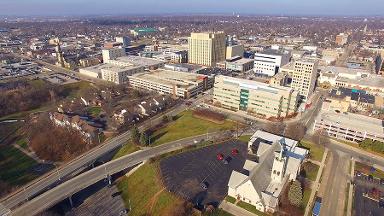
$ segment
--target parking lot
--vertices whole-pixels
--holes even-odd
[[[376,190],[381,192],[381,197],[383,197],[384,195],[384,186],[380,184],[380,181],[376,179],[372,179],[368,178],[369,177],[365,175],[361,175],[359,176],[355,176],[354,181],[355,185],[354,190],[354,198],[353,204],[354,202],[353,211],[355,216],[379,216],[384,215],[384,208],[380,208],[378,202],[371,199],[363,195],[366,193],[373,190],[373,188]]]
[[[222,144],[214,145],[207,147],[176,155],[165,159],[160,162],[160,168],[164,183],[168,190],[193,203],[198,206],[209,204],[216,206],[221,202],[227,194],[227,186],[232,170],[243,171],[243,167],[247,153],[247,144],[239,141],[229,141]],[[217,157],[218,154],[222,154],[224,159],[220,161]],[[233,155],[232,153],[233,149],[237,149],[238,153]],[[202,186],[203,181],[207,187],[206,191]],[[223,163],[226,158],[228,158],[228,164]]]

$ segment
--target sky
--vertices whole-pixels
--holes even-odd
[[[275,15],[305,15],[344,16],[371,16],[384,15],[384,0],[187,0],[88,0],[0,0],[0,15],[10,15],[27,16],[34,15],[49,16],[80,15],[119,15],[142,14],[206,14],[210,13],[215,14],[228,14],[234,12],[238,14]]]

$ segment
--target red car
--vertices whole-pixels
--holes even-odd
[[[220,153],[218,154],[217,155],[217,160],[223,160],[224,159],[224,155]]]
[[[239,153],[238,149],[232,149],[231,153],[234,157],[235,156]]]

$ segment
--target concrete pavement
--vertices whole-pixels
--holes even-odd
[[[94,168],[75,177],[63,183],[40,195],[14,210],[11,214],[16,216],[19,215],[35,215],[51,207],[62,200],[91,185],[107,177],[108,176],[126,169],[151,158],[189,146],[194,145],[194,141],[206,138],[206,134],[205,134],[172,142],[151,148],[146,150],[140,151],[127,155]],[[209,135],[218,138],[223,135],[222,134],[218,132]]]

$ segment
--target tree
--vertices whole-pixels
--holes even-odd
[[[298,207],[302,204],[303,191],[302,190],[301,183],[297,180],[291,183],[288,194],[288,198],[290,203],[291,204]]]
[[[137,126],[133,126],[135,127],[132,127],[131,132],[131,138],[134,143],[137,144],[139,143],[140,136],[140,132]]]
[[[140,144],[144,146],[148,145],[149,143],[149,137],[144,131],[142,134],[141,132],[140,139]]]
[[[320,130],[317,130],[310,138],[311,142],[312,142],[318,145],[322,145],[325,146],[329,144],[330,142],[330,141],[329,137],[326,136],[324,131]]]
[[[272,133],[278,135],[282,135],[284,131],[284,129],[286,126],[285,124],[281,122],[276,122],[278,123],[269,123],[265,125],[264,130],[270,133]]]
[[[306,132],[306,128],[303,124],[299,123],[291,123],[286,126],[285,132],[285,136],[294,140],[301,140],[304,136]]]

